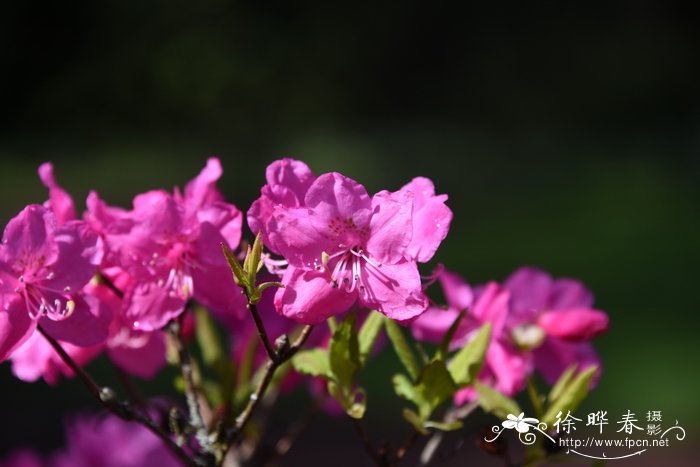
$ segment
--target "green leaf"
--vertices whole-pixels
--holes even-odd
[[[571,364],[562,374],[551,389],[548,396],[548,400],[550,404],[556,401],[561,395],[563,391],[569,384],[573,378],[576,372],[577,364]]]
[[[445,360],[448,353],[449,345],[465,315],[465,312],[461,312],[454,321],[443,338],[438,348],[435,358],[441,360]]]
[[[355,327],[356,316],[352,313],[344,319],[332,336],[329,347],[330,357],[330,369],[338,384],[343,388],[351,388],[355,376],[360,367],[358,338]]]
[[[478,394],[478,401],[484,410],[495,415],[501,419],[506,419],[508,414],[519,415],[522,411],[516,401],[488,386],[483,385],[477,382],[475,384]]]
[[[488,322],[476,334],[462,349],[460,349],[448,364],[448,369],[453,379],[461,387],[468,386],[474,382],[482,366],[490,340],[491,326]]]
[[[394,375],[392,379],[392,384],[395,392],[398,396],[414,403],[418,407],[424,402],[423,400],[416,390],[414,385],[405,374],[400,373]]]
[[[331,372],[329,360],[329,355],[326,350],[317,348],[299,351],[292,359],[292,363],[296,371],[302,374],[313,376],[322,377],[327,379],[331,377]]]
[[[384,322],[387,333],[396,353],[412,379],[414,381],[419,377],[420,370],[414,354],[409,345],[400,326],[393,320],[385,317]]]
[[[358,335],[359,351],[360,361],[364,367],[365,362],[366,363],[382,327],[383,321],[383,315],[375,311],[371,311],[362,325]]]
[[[366,408],[366,396],[364,390],[360,388],[354,390],[341,387],[334,381],[328,381],[327,385],[329,394],[341,405],[349,416],[356,419],[361,419],[364,415]]]
[[[452,397],[458,388],[443,361],[435,360],[425,366],[416,384],[416,391],[424,402],[419,407],[419,413],[423,420],[427,420],[434,410],[445,401]]]
[[[213,320],[207,311],[201,307],[195,308],[196,328],[196,337],[201,353],[204,366],[210,368],[216,374],[218,382],[217,389],[218,393],[216,399],[218,401],[226,401],[230,400],[234,390],[235,369],[232,360],[229,358],[228,353],[224,346],[223,340],[218,332]],[[212,386],[210,393],[214,390]],[[214,400],[211,396],[209,400]]]
[[[232,272],[235,283],[244,288],[248,288],[249,286],[246,275],[238,260],[233,252],[229,248],[223,241],[220,245]]]
[[[589,392],[590,383],[594,375],[597,370],[597,366],[592,366],[579,374],[570,381],[561,392],[558,398],[549,406],[544,415],[542,421],[551,424],[556,420],[556,416],[559,412],[574,411]]]
[[[252,249],[247,253],[250,259],[246,258],[248,262],[248,266],[247,270],[248,276],[248,281],[252,288],[256,282],[256,276],[259,268],[262,250],[262,237],[261,239],[262,232],[260,231],[256,236]]]
[[[438,422],[429,420],[429,421],[424,422],[424,428],[432,428],[437,429],[443,431],[454,431],[462,428],[463,426],[462,421],[458,420],[451,422]]]
[[[407,421],[420,433],[424,435],[428,435],[428,432],[424,426],[424,422],[418,414],[414,411],[405,407],[402,412],[403,417]]]

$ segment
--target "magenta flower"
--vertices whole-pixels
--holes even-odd
[[[58,384],[60,376],[74,377],[73,371],[62,359],[50,344],[39,333],[33,333],[21,346],[14,351],[10,358],[12,362],[12,372],[18,378],[26,382],[33,382],[42,378],[50,385]],[[83,366],[98,356],[102,351],[102,345],[86,347],[79,347],[66,342],[59,341],[62,347],[78,365]]]
[[[608,329],[608,316],[603,312],[593,308],[593,295],[581,282],[571,279],[554,279],[547,273],[535,268],[524,267],[519,269],[509,276],[505,282],[505,287],[511,292],[513,311],[510,316],[507,325],[515,342],[525,349],[532,349],[536,367],[550,384],[554,383],[567,367],[573,364],[578,364],[577,371],[580,372],[594,365],[598,366],[597,378],[600,374],[601,362],[589,341]]]
[[[181,464],[158,437],[141,425],[133,422],[124,421],[113,415],[108,416],[76,418],[68,423],[66,429],[66,448],[62,451],[54,454],[46,465],[53,467],[140,467],[163,466],[177,466]]]
[[[348,309],[358,300],[362,307],[377,310],[394,319],[406,322],[426,310],[427,300],[422,291],[416,262],[430,257],[444,236],[452,214],[434,207],[424,178],[413,182],[395,193],[383,191],[370,198],[363,186],[339,173],[328,173],[315,178],[303,163],[287,159],[272,164],[267,171],[268,184],[262,189],[261,198],[256,201],[248,212],[249,223],[254,232],[262,230],[264,240],[271,250],[285,257],[289,264],[282,279],[285,288],[279,289],[275,297],[275,305],[279,312],[302,323],[316,323]],[[441,214],[438,221],[431,220],[430,229],[418,224],[437,211]],[[415,195],[410,186],[422,188],[420,196]]]
[[[192,297],[218,314],[244,314],[244,300],[233,285],[221,287],[230,282],[230,271],[218,245],[224,241],[232,249],[237,247],[240,240],[242,215],[236,207],[223,201],[215,185],[222,172],[218,159],[212,158],[198,176],[186,186],[183,194],[176,190],[173,195],[161,190],[152,191],[135,196],[131,212],[109,207],[94,194],[88,198],[89,222],[104,235],[108,250],[107,274],[126,274],[132,279],[124,292],[124,315],[134,329],[149,331],[159,329],[183,311],[187,301]]]
[[[82,221],[67,221],[59,226],[52,211],[38,205],[29,205],[9,222],[4,232],[0,253],[0,361],[7,359],[17,347],[26,341],[39,323],[54,338],[80,346],[89,346],[98,344],[105,340],[110,317],[108,312],[95,298],[79,294],[83,286],[94,276],[103,254],[102,244],[97,234]]]
[[[505,326],[510,310],[509,305],[510,293],[495,282],[491,282],[482,287],[477,293],[457,274],[444,270],[439,274],[438,279],[442,286],[447,303],[447,308],[431,307],[412,324],[413,335],[418,339],[436,343],[440,342],[461,311],[467,310],[467,314],[460,324],[449,346],[450,350],[456,350],[469,342],[480,327],[488,323],[492,325],[491,338],[484,364],[478,378],[482,382],[492,386],[504,394],[513,395],[523,388],[527,376],[532,370],[531,360],[527,354],[523,354],[513,344]],[[455,396],[455,403],[460,405],[477,397],[473,388],[469,387],[460,390]]]

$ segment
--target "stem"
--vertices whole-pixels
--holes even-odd
[[[293,357],[304,344],[308,338],[313,328],[313,325],[306,325],[292,345],[287,348],[284,352],[273,351],[274,358],[268,358],[262,378],[243,411],[237,418],[233,427],[226,433],[223,452],[224,456],[237,436],[244,428],[251,418],[253,413],[263,398],[267,389],[273,378],[275,371],[284,363]],[[262,332],[264,333],[264,327]]]
[[[185,385],[185,392],[189,413],[189,422],[196,432],[196,438],[202,448],[207,452],[211,452],[211,443],[210,435],[202,417],[199,403],[198,392],[195,384],[193,375],[192,364],[189,353],[181,337],[181,324],[173,319],[167,326],[167,331],[176,349],[178,357],[178,363]]]
[[[163,441],[168,447],[181,461],[187,465],[196,467],[200,465],[196,460],[190,458],[181,446],[178,445],[171,439],[169,434],[148,417],[132,409],[129,405],[117,400],[113,391],[106,387],[102,387],[97,384],[88,373],[79,366],[62,347],[59,342],[52,337],[39,325],[37,329],[62,359],[78,377],[95,397],[100,404],[122,419],[128,421],[134,421],[144,426]]]
[[[275,361],[278,357],[277,353],[269,339],[259,314],[257,310],[257,306],[250,302],[247,306],[250,311],[253,318],[260,338],[264,346],[268,356],[270,360]]]
[[[361,440],[363,444],[365,450],[375,463],[379,467],[388,467],[390,464],[387,459],[383,456],[374,448],[362,422],[359,419],[351,418],[353,425]]]
[[[397,463],[402,460],[413,445],[419,439],[421,435],[419,432],[414,430],[413,432],[406,441],[397,451],[395,456],[395,460]]]

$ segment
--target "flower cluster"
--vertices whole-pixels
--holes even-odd
[[[578,374],[592,367],[596,367],[596,381],[601,371],[601,362],[589,341],[608,329],[608,316],[603,312],[593,308],[593,295],[581,282],[571,279],[553,279],[548,273],[535,268],[523,267],[511,274],[504,283],[490,282],[473,288],[457,274],[444,269],[437,272],[436,276],[443,290],[447,305],[431,307],[413,323],[412,332],[417,339],[430,342],[440,342],[453,323],[464,312],[464,316],[449,344],[452,349],[463,347],[473,336],[476,330],[486,323],[491,323],[491,339],[479,379],[507,395],[513,395],[523,389],[528,378],[534,370],[538,370],[549,384],[554,384],[568,368],[574,365]],[[461,404],[476,397],[473,388],[466,388],[456,393],[455,402]]]
[[[143,438],[118,419],[106,419],[93,430],[78,422],[68,436],[76,448],[56,457],[49,465],[89,465],[96,458],[103,465],[138,465],[173,461],[172,452],[199,465],[217,465],[238,442],[270,384],[287,390],[309,375],[312,395],[325,398],[318,406],[359,419],[365,412],[366,391],[358,385],[356,377],[383,342],[390,341],[406,371],[392,378],[396,394],[416,406],[404,411],[404,418],[422,435],[429,429],[454,430],[460,424],[446,414],[444,423],[433,418],[440,405],[452,399],[455,406],[481,399],[483,390],[499,392],[498,402],[514,408],[516,402],[508,398],[521,391],[536,370],[547,383],[581,395],[598,380],[602,367],[590,341],[608,328],[608,315],[593,307],[593,294],[576,279],[554,279],[544,271],[528,267],[517,270],[504,281],[473,286],[440,265],[431,276],[422,277],[418,267],[432,260],[449,231],[453,215],[445,194],[437,194],[432,181],[419,176],[395,191],[382,190],[370,196],[360,183],[336,172],[315,175],[301,160],[281,159],[268,166],[262,192],[247,211],[247,222],[256,240],[242,242],[243,213],[224,199],[216,184],[223,172],[219,159],[210,158],[200,173],[181,190],[154,190],[136,195],[130,208],[110,206],[94,191],[88,194],[85,211],[80,217],[71,196],[56,182],[50,162],[39,167],[39,178],[48,190],[47,202],[29,205],[7,223],[0,246],[0,362],[10,359],[15,376],[26,381],[44,380],[55,385],[61,375],[79,374],[103,405],[125,420],[138,420],[153,433]],[[175,404],[159,415],[164,429],[151,417],[152,405],[136,411],[93,382],[82,367],[103,353],[125,373],[149,379],[169,362],[180,367],[189,416]],[[101,459],[91,440],[100,433],[133,446],[139,457]],[[434,357],[409,342],[406,329],[419,341],[438,344]],[[428,296],[435,281],[442,286],[446,305],[438,305]],[[200,351],[195,366],[186,341],[195,335]],[[272,377],[290,359],[294,370],[281,379]],[[225,329],[229,350],[223,350],[214,322]],[[482,407],[495,412],[493,400]],[[173,452],[163,451],[157,437]]]

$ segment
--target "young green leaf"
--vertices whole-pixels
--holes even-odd
[[[457,317],[452,324],[443,338],[440,344],[436,353],[435,358],[441,360],[446,360],[449,348],[449,345],[465,315],[465,311],[459,313]]]
[[[575,374],[578,364],[572,364],[565,370],[559,378],[551,389],[548,396],[548,400],[550,404],[556,401],[561,395],[564,389],[568,386]]]
[[[232,272],[235,283],[244,288],[248,288],[248,279],[235,255],[223,241],[220,245],[227,261]]]
[[[414,403],[418,407],[423,404],[423,400],[416,390],[414,385],[404,373],[394,374],[392,380],[392,384],[395,392],[398,396]]]
[[[576,376],[566,386],[561,392],[560,396],[548,407],[541,421],[551,424],[556,420],[556,416],[560,411],[564,412],[569,411],[573,412],[589,392],[590,383],[594,375],[597,370],[597,366],[592,366]]]
[[[359,349],[357,334],[355,327],[356,316],[352,313],[344,319],[333,334],[329,345],[330,359],[330,369],[338,384],[343,388],[351,388],[355,375],[360,368]]]
[[[424,428],[432,428],[443,431],[454,431],[463,428],[463,423],[460,419],[452,422],[439,422],[433,421],[427,420],[429,421],[424,422]]]
[[[506,419],[508,414],[518,415],[522,412],[516,401],[510,398],[490,387],[477,382],[475,384],[478,394],[478,401],[483,409],[484,411],[492,413],[501,419]]]
[[[459,350],[449,363],[447,368],[455,382],[461,387],[467,386],[473,383],[480,370],[484,360],[490,339],[491,327],[490,323],[486,323],[463,348]]]
[[[365,365],[379,334],[383,323],[383,315],[375,311],[370,311],[358,334],[359,352],[361,364]]]
[[[420,370],[414,354],[407,341],[400,326],[393,320],[385,317],[384,322],[387,333],[396,353],[412,379],[414,381],[419,377]]]
[[[410,423],[415,429],[415,430],[424,435],[429,434],[424,425],[424,422],[418,414],[414,411],[405,407],[402,412],[404,419]]]
[[[445,401],[452,397],[458,388],[443,361],[435,360],[425,366],[416,384],[416,391],[420,396],[424,403],[419,406],[419,413],[423,420],[427,420],[434,410]]]
[[[331,373],[329,359],[329,355],[326,350],[318,348],[298,351],[292,359],[292,363],[296,371],[306,375],[322,377],[327,379],[331,377]]]

